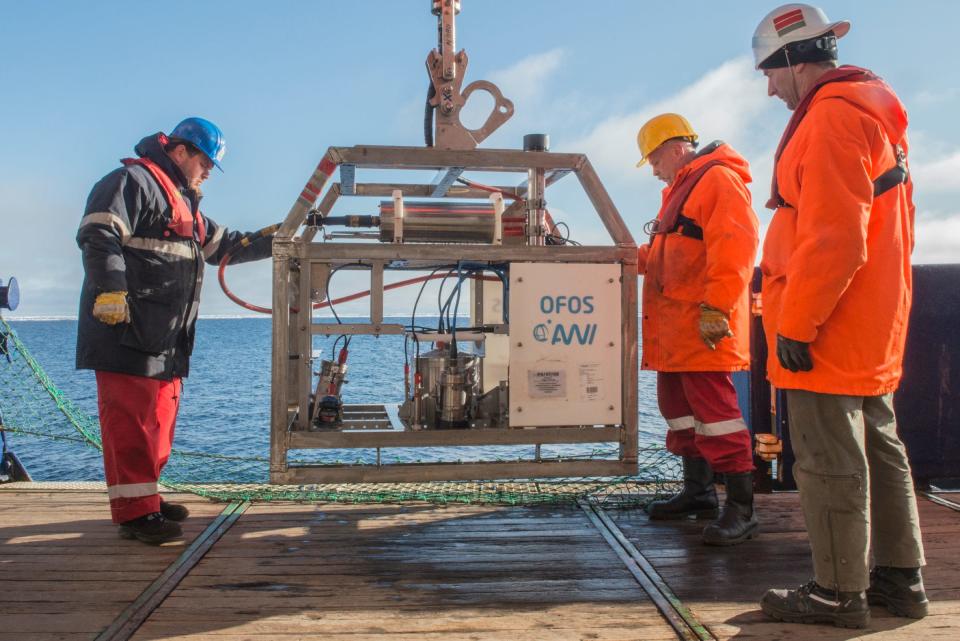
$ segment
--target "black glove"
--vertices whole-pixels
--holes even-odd
[[[777,356],[780,363],[784,368],[792,372],[812,370],[813,365],[809,350],[809,343],[802,342],[787,338],[777,334],[776,348]]]

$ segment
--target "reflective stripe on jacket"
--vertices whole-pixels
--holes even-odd
[[[135,148],[139,156],[148,158],[170,181],[178,192],[172,200],[148,166],[135,162],[112,171],[92,188],[77,235],[77,242],[83,253],[84,278],[79,310],[76,367],[165,379],[188,376],[205,261],[214,265],[245,236],[240,232],[231,232],[199,214],[199,194],[185,187],[185,178],[163,149],[164,136],[158,134],[144,138]],[[109,326],[91,316],[94,301],[101,292],[127,291],[132,322]],[[233,263],[270,256],[272,238],[260,238],[236,253]],[[179,200],[187,207],[192,224],[184,229],[185,236],[171,229],[174,214],[170,203]],[[206,229],[201,242],[200,221]]]
[[[787,205],[777,208],[765,239],[761,266],[763,273],[763,320],[769,348],[768,377],[776,387],[834,394],[871,396],[892,392],[899,383],[911,298],[910,254],[914,244],[912,182],[902,183],[874,198],[874,180],[897,164],[895,144],[906,150],[907,112],[891,89],[882,80],[838,81],[820,87],[775,168],[779,192]],[[782,368],[775,355],[776,334],[811,344],[813,371],[792,373]]]
[[[655,235],[652,244],[644,244],[639,251],[639,269],[643,279],[642,334],[642,368],[661,371],[738,371],[749,367],[749,307],[748,290],[758,243],[758,220],[751,206],[751,197],[746,185],[751,179],[748,162],[727,144],[721,144],[709,153],[702,153],[679,171],[673,185],[679,185],[685,176],[707,163],[717,161],[723,163],[706,171],[691,192],[681,214],[702,229],[703,240],[684,235],[681,231]],[[699,336],[700,303],[717,308],[728,314],[734,337],[721,339],[715,350],[710,350]],[[663,204],[657,219],[662,217],[672,195],[669,185],[663,192]]]

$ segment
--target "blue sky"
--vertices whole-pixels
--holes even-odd
[[[327,146],[422,144],[422,106],[427,85],[424,59],[436,43],[436,24],[427,0],[368,0],[364,2],[16,2],[0,0],[0,278],[17,275],[22,288],[22,307],[10,317],[75,314],[82,271],[74,236],[89,188],[145,135],[172,128],[183,116],[200,115],[219,123],[228,138],[225,173],[213,176],[205,186],[204,213],[234,229],[252,230],[283,218]],[[687,114],[704,139],[722,138],[737,147],[753,165],[756,207],[765,227],[770,215],[761,208],[769,185],[772,153],[789,113],[779,100],[766,98],[764,81],[750,63],[750,38],[757,23],[777,3],[756,1],[661,3],[619,0],[465,0],[457,23],[458,45],[471,56],[466,81],[493,80],[516,105],[516,116],[482,145],[486,148],[517,148],[525,132],[549,132],[554,150],[587,153],[638,240],[642,223],[656,215],[660,185],[647,170],[636,170],[635,130],[649,117],[667,109]],[[911,115],[912,160],[918,209],[916,262],[954,262],[960,252],[960,82],[953,45],[960,2],[829,1],[822,5],[831,19],[850,18],[854,28],[840,43],[841,61],[866,66],[886,78],[904,100]],[[548,191],[549,208],[582,242],[604,242],[606,236],[574,179],[566,179]],[[227,273],[233,289],[256,303],[269,302],[269,264],[237,266]],[[209,269],[202,314],[245,313],[222,296]],[[346,201],[338,213],[373,213],[373,202]],[[349,274],[334,286],[336,296],[363,284]],[[387,297],[387,311],[404,309],[406,293]],[[343,310],[363,313],[363,303]]]

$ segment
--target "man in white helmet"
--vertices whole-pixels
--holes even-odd
[[[776,152],[770,208],[776,210],[765,239],[761,263],[763,274],[763,318],[769,353],[768,376],[773,385],[785,391],[790,434],[796,460],[794,471],[813,554],[814,580],[796,590],[768,590],[760,602],[765,614],[782,621],[865,627],[871,618],[868,603],[884,605],[897,616],[924,617],[928,606],[920,574],[924,560],[914,490],[904,446],[897,435],[892,396],[900,380],[911,297],[910,254],[914,245],[912,187],[907,168],[906,112],[893,90],[869,70],[837,64],[837,40],[851,29],[848,21],[830,22],[822,10],[802,3],[780,6],[763,18],[752,39],[755,64],[768,78],[768,94],[782,99],[793,114]]]

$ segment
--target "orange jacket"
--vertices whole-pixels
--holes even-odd
[[[763,247],[763,319],[769,349],[768,378],[777,387],[826,393],[864,396],[888,393],[898,387],[911,298],[910,254],[914,245],[912,183],[902,184],[874,198],[872,181],[895,165],[894,143],[906,148],[907,115],[903,106],[885,82],[878,80],[829,83],[816,90],[808,111],[785,148],[775,170],[780,193],[786,204],[775,211]],[[781,367],[775,353],[776,334],[811,344],[812,371],[793,373]]]
[[[748,162],[728,145],[722,144],[710,153],[702,153],[680,170],[671,186],[677,186],[684,176],[713,160],[721,161],[722,165],[709,168],[692,190],[681,214],[693,220],[703,231],[703,240],[684,236],[678,232],[654,235],[653,244],[644,244],[639,251],[639,271],[643,276],[642,341],[642,368],[663,371],[735,371],[749,368],[749,310],[748,289],[758,245],[758,220],[751,206],[751,196],[745,184],[751,180]],[[721,339],[715,351],[708,348],[698,334],[701,302],[728,313],[734,337]],[[673,187],[663,189],[663,203],[657,219],[662,217]]]

